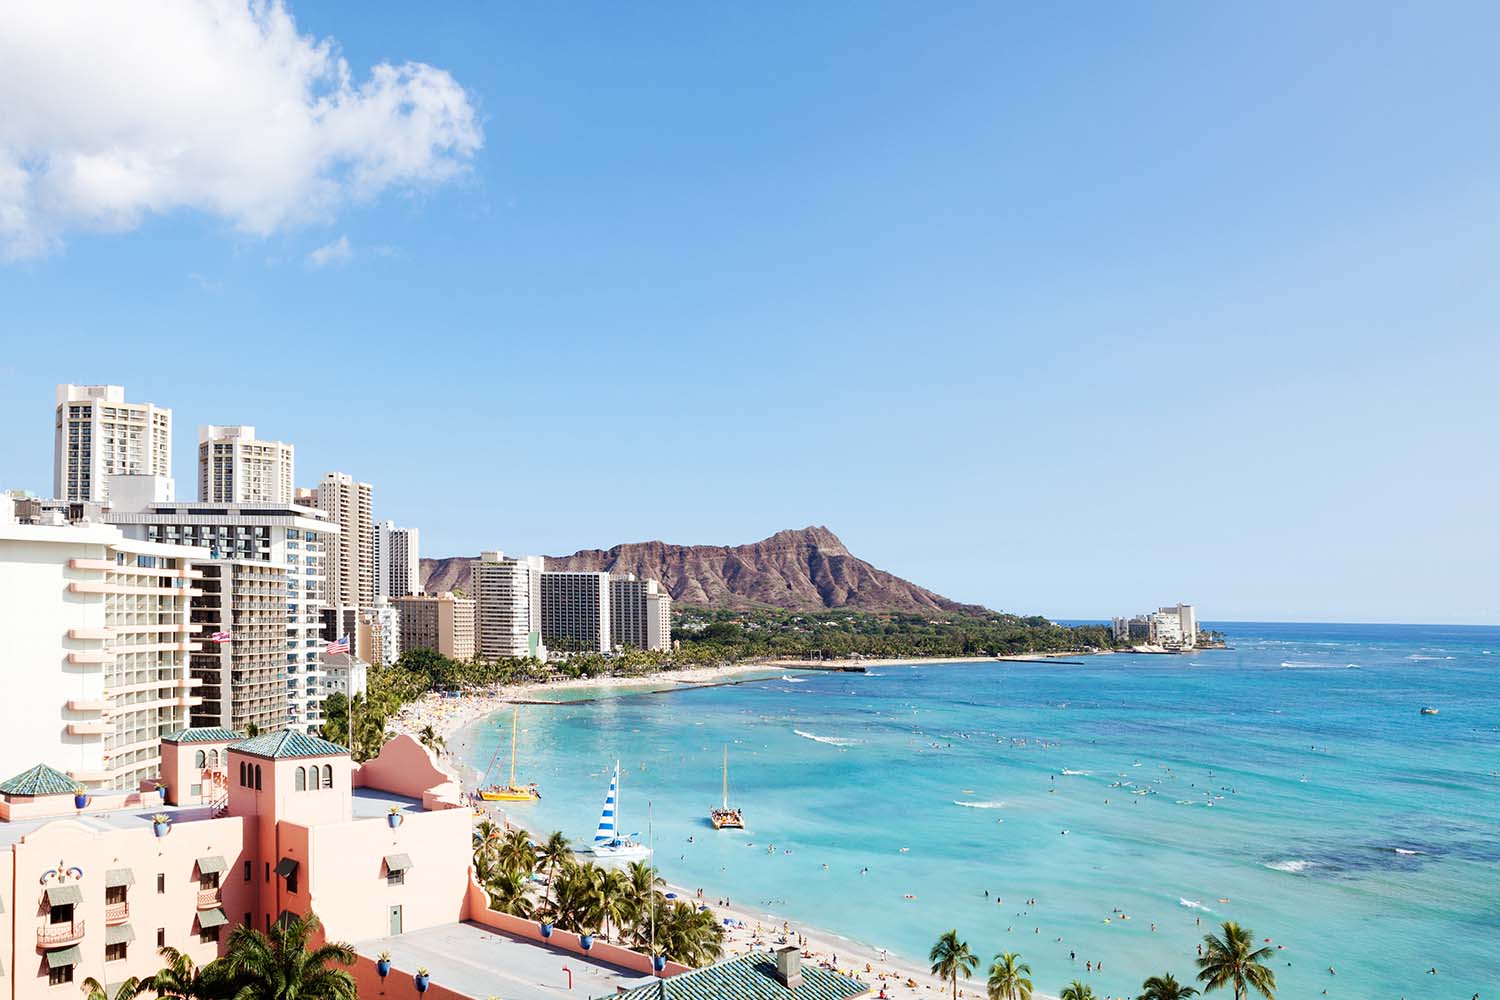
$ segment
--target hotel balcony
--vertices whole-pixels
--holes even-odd
[[[49,948],[76,943],[83,938],[85,929],[85,920],[76,918],[74,921],[55,924],[46,924],[38,927],[37,934],[37,946],[43,948]]]
[[[221,892],[219,888],[199,889],[197,896],[197,908],[200,910],[211,909],[221,906]]]
[[[69,722],[66,729],[70,735],[81,736],[99,736],[106,735],[113,731],[112,723],[104,720]]]
[[[116,925],[127,922],[130,914],[129,902],[126,900],[117,902],[106,902],[105,907],[105,923],[111,925]]]

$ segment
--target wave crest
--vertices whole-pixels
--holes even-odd
[[[1004,807],[1004,801],[967,801],[953,800],[953,804],[964,807],[982,809],[996,809]]]
[[[806,732],[799,729],[794,729],[794,733],[799,736],[813,741],[841,748],[856,745],[864,741],[858,739],[826,736],[822,736]]]

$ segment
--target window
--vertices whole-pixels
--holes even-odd
[[[325,788],[331,788],[333,783],[333,775],[331,765],[323,765],[323,784]]]
[[[208,765],[211,767],[217,767],[219,763],[219,752],[215,749],[208,751],[207,755]]]
[[[207,756],[205,750],[198,750],[195,754],[195,767],[201,769],[205,767],[207,763]]]
[[[52,924],[72,923],[74,906],[72,903],[54,905],[50,907],[49,922]]]
[[[245,860],[243,867],[243,880],[248,883],[253,877],[253,861],[249,860]]]
[[[159,873],[157,877],[157,890],[159,894],[164,894],[166,891],[165,875],[163,873]]]
[[[200,889],[206,890],[218,888],[220,883],[220,875],[216,872],[211,873],[200,873]]]
[[[404,885],[405,870],[398,870],[396,871],[388,871],[387,876],[387,885]]]
[[[190,784],[190,796],[201,797],[203,787],[201,783]]]
[[[303,767],[298,767],[295,772],[294,779],[294,791],[302,791],[306,789],[306,769]]]
[[[254,765],[254,787],[257,791],[262,789],[262,770],[261,765]]]
[[[319,790],[320,786],[320,780],[319,771],[316,765],[311,768],[310,781],[310,790]]]
[[[290,894],[296,894],[298,890],[298,870],[293,868],[285,877],[286,891]]]
[[[242,787],[246,786],[247,782],[246,778],[247,772],[247,767],[246,763],[242,761],[239,766],[239,782]]]
[[[113,944],[106,944],[105,951],[105,957],[106,961],[117,961],[127,959],[127,942],[120,942]]]
[[[156,936],[158,948],[164,947],[166,944],[165,928],[158,928]]]
[[[106,904],[114,904],[125,903],[127,900],[127,887],[123,885],[117,886],[107,886],[105,892],[105,900]]]
[[[73,982],[73,967],[69,965],[49,970],[49,985],[53,986]]]
[[[220,928],[217,926],[206,928],[200,928],[199,936],[200,942],[218,942],[220,935]]]

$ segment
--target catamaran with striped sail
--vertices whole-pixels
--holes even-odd
[[[594,856],[603,860],[637,861],[649,858],[653,850],[649,847],[619,833],[619,811],[620,765],[617,759],[608,792],[592,844],[588,849]]]
[[[516,802],[533,801],[540,798],[539,790],[536,782],[519,787],[516,782],[516,758],[518,715],[518,709],[513,707],[510,780],[507,786],[485,785],[480,788],[478,794],[481,799],[487,801],[503,801]],[[501,748],[497,745],[496,752],[482,781],[488,778],[490,772],[494,767]]]

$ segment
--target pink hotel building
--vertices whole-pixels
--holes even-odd
[[[76,794],[77,782],[42,763],[0,785],[0,928],[0,998],[75,997],[85,976],[112,986],[131,976],[148,976],[162,967],[158,947],[172,945],[202,965],[223,954],[235,925],[267,929],[280,914],[317,912],[330,939],[354,942],[361,955],[354,970],[362,994],[417,1000],[416,967],[429,966],[431,1000],[500,995],[540,998],[599,996],[653,981],[650,957],[599,942],[587,947],[577,936],[491,911],[471,872],[472,816],[452,778],[410,737],[397,737],[373,760],[356,766],[345,748],[290,729],[247,739],[225,729],[187,729],[162,738],[162,783],[142,782],[142,791]],[[396,953],[386,976],[378,975],[380,952]],[[685,967],[667,962],[663,975],[681,974]]]

